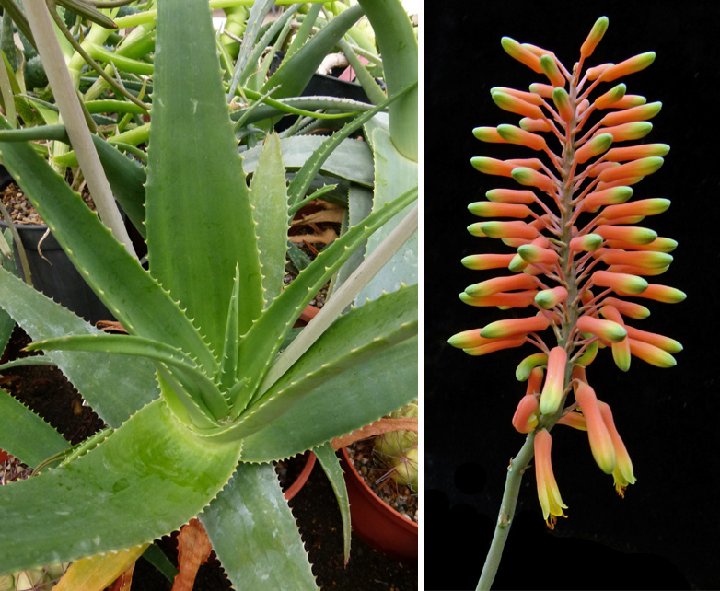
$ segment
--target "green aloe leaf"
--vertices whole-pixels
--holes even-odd
[[[287,196],[285,178],[285,168],[279,137],[275,134],[269,134],[263,144],[250,185],[250,197],[256,228],[262,275],[262,288],[265,308],[282,291],[284,284],[286,246],[287,242],[288,216]]]
[[[147,184],[146,227],[148,258],[153,275],[181,303],[219,357],[225,340],[225,319],[236,267],[240,271],[239,324],[243,333],[262,310],[260,267],[248,191],[226,105],[215,48],[211,15],[206,0],[189,0],[181,3],[161,2],[158,7],[158,35]],[[193,35],[187,35],[187,23],[193,23]]]
[[[392,144],[387,126],[380,123],[383,119],[379,116],[365,126],[371,141],[375,164],[375,187],[373,209],[380,207],[396,194],[418,186],[418,162],[405,158]],[[403,284],[412,284],[418,281],[417,257],[418,251],[418,235],[416,231],[411,238],[398,250],[383,268],[357,296],[356,301],[360,306],[367,299],[373,299],[385,292],[393,291]],[[386,225],[368,239],[366,247],[366,256],[371,254],[393,229],[393,223]]]
[[[319,171],[353,182],[372,189],[374,179],[374,169],[372,155],[366,143],[346,139],[334,148],[327,159],[319,166]],[[299,135],[281,139],[282,156],[285,167],[289,169],[301,169],[328,138],[317,135]],[[253,172],[257,167],[261,148],[254,147],[242,153],[243,165],[246,172]]]
[[[350,432],[375,421],[417,397],[417,337],[413,337],[374,355],[357,355],[348,359],[347,366],[341,365],[334,369],[329,367],[321,369],[284,391],[289,398],[302,397],[302,403],[275,419],[253,434],[243,440],[243,457],[248,461],[266,461],[290,456],[306,449],[318,446],[336,437]]]
[[[145,237],[145,189],[146,175],[145,170],[139,163],[123,154],[114,146],[96,135],[92,135],[93,140],[114,196],[141,236]]]
[[[25,481],[12,483],[0,488],[0,538],[1,572],[9,573],[50,563],[71,561],[83,557],[127,548],[149,542],[176,529],[205,508],[229,480],[237,464],[240,449],[237,444],[210,444],[177,422],[163,402],[155,401],[141,410],[97,447],[66,465]]]
[[[57,365],[104,422],[114,427],[118,426],[135,412],[156,397],[158,393],[154,378],[155,370],[149,361],[95,353],[63,351],[54,351],[42,356]],[[91,335],[100,332],[87,322],[32,288],[11,273],[0,268],[0,301],[5,309],[32,339],[38,341],[70,335]]]
[[[281,98],[300,95],[324,58],[358,19],[363,16],[363,9],[359,6],[353,6],[334,19],[310,39],[288,59],[284,61],[278,69],[268,80],[262,88],[263,93],[275,88],[272,98]]]
[[[343,531],[343,551],[344,561],[346,565],[350,557],[351,543],[351,525],[350,504],[342,468],[333,448],[329,442],[324,445],[313,449],[330,483],[337,500],[341,515]]]
[[[365,219],[362,224],[352,228],[324,249],[310,265],[304,269],[256,322],[240,342],[239,367],[243,373],[237,377],[245,379],[244,389],[238,392],[233,401],[234,410],[238,415],[245,407],[254,393],[293,323],[318,290],[332,277],[352,253],[354,248],[416,198],[416,193],[409,192],[402,195]]]
[[[295,520],[285,500],[272,464],[257,465],[241,463],[231,481],[200,517],[222,566],[235,589],[241,590],[280,589],[291,591],[313,590],[318,588],[311,570],[303,542],[298,532]]]
[[[418,47],[409,18],[400,0],[358,0],[359,4],[364,10],[375,32],[378,48],[382,56],[384,76],[390,96],[418,82]],[[390,134],[393,143],[400,153],[408,159],[418,161],[418,91],[417,86],[390,107]]]
[[[383,109],[411,91],[413,87],[409,87],[400,91],[382,103],[363,113],[344,125],[342,129],[325,139],[323,143],[307,160],[288,187],[288,192],[290,204],[294,205],[300,202],[306,193],[311,183],[325,162],[340,143],[344,141],[350,134],[357,130]]]
[[[352,310],[337,320],[291,368],[250,408],[242,414],[238,423],[227,432],[246,441],[245,451],[253,461],[266,461],[292,455],[323,443],[379,418],[417,396],[417,363],[415,335],[417,331],[417,287],[407,287]],[[275,425],[281,425],[285,432],[275,430]]]
[[[103,302],[131,333],[155,340],[174,343],[185,352],[199,359],[208,370],[214,369],[215,361],[202,338],[168,294],[159,288],[155,281],[111,234],[94,213],[90,211],[82,200],[29,144],[0,142],[0,147],[6,167],[29,198],[80,273]],[[6,121],[0,117],[0,127],[8,128]]]
[[[36,466],[44,460],[69,448],[69,443],[50,425],[4,390],[0,389],[0,448],[16,457],[29,466]]]

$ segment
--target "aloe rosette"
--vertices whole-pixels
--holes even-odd
[[[268,135],[249,184],[246,179],[225,100],[208,1],[175,2],[158,1],[158,27],[147,173],[111,147],[102,146],[103,162],[115,194],[141,196],[145,206],[137,209],[148,247],[149,270],[144,269],[29,143],[6,140],[0,142],[4,162],[82,275],[129,334],[106,335],[0,268],[0,303],[34,341],[30,348],[45,354],[22,362],[57,364],[108,427],[74,449],[50,426],[4,392],[0,397],[0,446],[40,471],[32,478],[0,487],[0,572],[13,573],[40,565],[74,561],[68,575],[78,576],[78,570],[135,561],[148,544],[198,515],[231,582],[239,589],[316,589],[303,543],[270,462],[312,449],[332,483],[345,519],[349,512],[342,474],[330,441],[372,422],[413,400],[417,394],[417,286],[405,285],[359,306],[350,306],[356,293],[412,231],[412,214],[402,220],[371,262],[369,256],[330,298],[322,312],[292,342],[294,322],[317,292],[373,234],[415,201],[418,190],[403,191],[349,228],[287,286],[283,285],[288,224],[292,208],[306,196],[305,191],[333,146],[386,105],[375,106],[326,142],[287,185],[278,136]],[[345,554],[349,553],[349,531],[345,532]]]
[[[517,367],[517,380],[528,382],[526,393],[519,402],[512,422],[517,431],[529,435],[525,446],[513,461],[508,478],[517,478],[534,454],[539,503],[545,520],[551,528],[565,507],[551,466],[552,428],[557,423],[587,432],[590,449],[600,469],[612,476],[618,494],[635,481],[632,462],[615,425],[609,404],[599,399],[588,380],[587,371],[600,349],[609,348],[616,366],[627,372],[634,357],[658,367],[674,367],[681,344],[668,337],[634,327],[651,313],[640,301],[675,303],[685,300],[684,292],[654,280],[669,267],[677,242],[641,225],[645,217],[665,213],[670,203],[667,198],[632,199],[634,185],[660,168],[670,147],[663,144],[637,143],[653,129],[649,121],[660,111],[661,103],[626,93],[626,85],[616,80],[647,68],[656,58],[653,52],[642,53],[617,64],[602,64],[586,68],[586,64],[608,27],[608,18],[599,18],[581,47],[579,60],[570,72],[552,52],[505,37],[501,41],[506,53],[544,78],[524,91],[511,88],[492,88],[492,98],[499,108],[521,117],[519,123],[473,129],[474,136],[483,142],[522,146],[535,152],[536,156],[503,160],[485,156],[471,158],[472,166],[486,174],[514,179],[522,188],[499,188],[486,192],[487,201],[469,204],[469,212],[484,219],[468,228],[473,237],[499,239],[508,247],[502,252],[471,255],[461,261],[467,268],[480,271],[504,269],[502,276],[485,279],[466,288],[459,298],[470,306],[512,309],[516,316],[455,334],[448,342],[474,356],[529,345],[538,350],[523,359]],[[504,505],[500,515],[506,527],[512,517]],[[533,313],[521,315],[522,308],[531,308]]]

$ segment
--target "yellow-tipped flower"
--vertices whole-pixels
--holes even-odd
[[[563,509],[568,507],[563,501],[553,473],[551,456],[552,450],[552,437],[546,429],[542,429],[536,433],[534,441],[535,467],[538,495],[543,516],[549,528],[553,529],[557,517],[564,517]]]

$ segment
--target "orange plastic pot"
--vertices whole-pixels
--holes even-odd
[[[378,497],[355,468],[345,448],[342,449],[344,475],[350,503],[353,532],[369,545],[379,550],[402,560],[415,561],[418,555],[418,524],[402,515]]]
[[[316,455],[312,452],[308,452],[306,463],[296,480],[284,492],[284,494],[286,501],[292,500],[307,482],[316,462]]]

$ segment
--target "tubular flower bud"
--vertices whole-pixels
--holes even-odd
[[[567,353],[563,347],[557,346],[552,349],[548,358],[547,374],[544,386],[540,396],[540,410],[542,415],[550,415],[557,412],[563,399],[564,393],[564,382],[565,370],[567,362]]]
[[[568,294],[567,289],[562,286],[555,286],[557,287],[539,291],[534,300],[537,305],[544,309],[550,309],[563,303],[567,298]]]
[[[531,92],[522,91],[520,90],[508,87],[494,87],[490,89],[491,95],[495,92],[502,92],[523,100],[532,104],[539,106],[543,104],[542,98]]]
[[[495,127],[478,127],[471,130],[475,138],[486,143],[491,143],[506,144],[509,142],[500,136],[500,135]]]
[[[670,304],[675,303],[680,303],[686,299],[686,294],[680,290],[666,285],[656,284],[650,284],[642,293],[643,297],[657,301]]]
[[[600,109],[607,109],[609,105],[615,103],[624,97],[626,90],[626,84],[619,84],[608,91],[596,99],[594,103],[595,108]]]
[[[680,353],[683,349],[681,343],[669,337],[655,333],[638,329],[631,327],[626,327],[628,332],[628,336],[635,340],[649,343],[669,353]]]
[[[502,350],[519,347],[526,342],[526,337],[516,337],[518,338],[506,339],[498,339],[476,347],[463,349],[464,352],[472,356],[478,356],[493,353]]]
[[[665,144],[645,144],[640,145],[611,148],[606,155],[606,159],[618,162],[629,161],[651,156],[665,156],[669,153],[670,147]]]
[[[519,126],[526,131],[531,132],[548,132],[552,131],[552,125],[550,121],[543,119],[537,119],[526,117],[519,121]]]
[[[674,366],[678,363],[673,356],[659,347],[647,342],[637,340],[630,338],[630,349],[632,354],[642,360],[651,365],[665,368]]]
[[[593,53],[604,35],[609,25],[609,19],[606,17],[600,17],[596,21],[587,37],[581,46],[580,51],[580,55],[582,59],[585,59]]]
[[[627,178],[633,178],[639,176],[647,176],[655,172],[663,165],[664,161],[662,157],[653,156],[629,162],[610,169],[603,170],[599,176],[600,180],[607,182]]]
[[[574,238],[570,241],[569,246],[572,251],[593,251],[598,249],[603,244],[603,237],[597,234],[591,234],[593,233]]]
[[[498,134],[510,144],[526,146],[531,149],[539,151],[547,148],[547,144],[545,140],[542,136],[528,132],[516,126],[507,124],[502,124],[497,127]]]
[[[527,49],[521,46],[518,42],[511,38],[507,37],[503,37],[501,43],[506,53],[521,63],[527,66],[538,74],[542,74],[542,69],[539,57]]]
[[[626,95],[610,105],[606,108],[615,109],[623,109],[630,108],[642,105],[647,102],[645,97],[637,95]]]
[[[554,88],[552,96],[552,99],[556,107],[561,118],[566,122],[571,122],[574,118],[574,110],[570,104],[570,100],[567,91],[563,88]]]
[[[563,503],[553,472],[551,455],[552,451],[552,437],[546,429],[542,429],[535,434],[534,445],[535,467],[538,495],[542,513],[548,527],[553,528],[557,517],[564,517],[563,509],[568,507]]]
[[[521,382],[528,380],[532,372],[536,368],[546,366],[548,357],[546,353],[535,353],[528,356],[519,363],[516,369],[516,379]]]
[[[601,414],[597,397],[593,388],[581,381],[575,389],[575,398],[586,420],[588,438],[592,454],[601,470],[609,474],[614,471],[616,464],[615,451],[609,432]]]
[[[467,228],[473,236],[500,240],[513,253],[470,255],[461,262],[471,270],[502,269],[498,277],[480,279],[459,296],[470,307],[531,308],[530,312],[492,322],[485,319],[483,328],[456,333],[448,343],[473,356],[519,347],[536,349],[524,353],[515,373],[519,381],[527,380],[525,396],[518,402],[512,421],[516,430],[534,437],[539,499],[545,519],[551,527],[564,508],[552,471],[550,432],[554,421],[587,432],[592,454],[602,470],[612,474],[618,493],[634,480],[632,463],[613,423],[609,407],[598,399],[586,378],[597,355],[610,353],[619,370],[629,371],[633,357],[660,367],[671,367],[683,346],[671,338],[625,324],[649,317],[649,309],[628,299],[643,298],[672,304],[684,300],[685,293],[668,285],[648,283],[648,278],[666,272],[678,243],[641,224],[668,209],[670,201],[662,198],[633,199],[633,185],[660,169],[670,148],[664,144],[645,144],[640,141],[654,128],[651,122],[663,105],[627,92],[626,85],[611,81],[644,68],[654,60],[654,53],[642,54],[616,64],[584,65],[608,27],[608,19],[599,19],[581,47],[580,58],[571,69],[563,65],[552,52],[508,38],[502,40],[506,52],[541,76],[529,84],[529,92],[505,87],[491,88],[492,99],[501,109],[517,115],[506,124],[472,130],[477,139],[520,152],[512,158],[474,157],[470,162],[478,171],[516,181],[515,188],[492,189],[485,194],[487,201],[470,204],[469,211],[483,219]],[[575,403],[563,410],[566,393],[571,385],[575,391]],[[598,91],[599,83],[612,82],[607,88]]]
[[[494,295],[501,292],[536,288],[540,281],[535,277],[521,273],[514,275],[498,277],[486,280],[480,283],[474,284],[465,289],[465,292],[474,297]]]
[[[474,307],[497,307],[502,308],[525,307],[529,306],[534,302],[534,298],[537,293],[535,290],[529,291],[497,294],[492,296],[473,297],[463,292],[459,296],[462,302]]]
[[[635,140],[643,138],[652,130],[653,126],[650,122],[632,122],[618,125],[600,128],[597,133],[597,135],[607,133],[611,134],[613,138],[613,143],[617,143],[622,141]]]
[[[613,444],[616,460],[616,466],[612,473],[616,491],[622,497],[627,486],[636,482],[633,472],[633,465],[628,453],[616,428],[613,419],[610,407],[606,402],[598,401],[600,412],[610,435]]]
[[[626,76],[641,71],[653,63],[656,56],[655,52],[646,52],[637,55],[624,61],[619,64],[613,65],[603,71],[601,75],[602,81],[609,82],[621,77]]]
[[[656,232],[645,227],[627,226],[600,225],[593,231],[606,239],[610,239],[621,240],[640,245],[647,244],[658,238]]]
[[[531,118],[543,118],[542,110],[536,105],[512,95],[506,93],[501,91],[494,91],[491,95],[496,105],[503,110]]]
[[[526,190],[495,189],[486,192],[486,198],[493,202],[504,203],[527,204],[531,204],[537,201],[537,197],[532,191]]]
[[[606,305],[611,306],[618,310],[622,316],[633,319],[644,319],[650,316],[650,310],[647,308],[638,304],[613,297],[607,297],[603,300]]]
[[[586,367],[590,365],[596,358],[599,350],[599,342],[595,340],[587,346],[586,350],[583,353],[576,361],[576,366],[582,367]]]
[[[485,326],[481,331],[481,336],[488,338],[506,338],[522,334],[544,330],[549,327],[550,322],[546,316],[535,316],[534,317],[515,319],[506,319],[493,322]]]
[[[645,121],[654,118],[661,109],[663,104],[659,101],[642,105],[609,113],[600,120],[599,124],[610,126],[618,125],[623,123]]]
[[[554,184],[552,180],[545,175],[530,168],[517,167],[513,169],[511,175],[516,181],[522,185],[535,187],[546,192],[551,192],[554,188]]]
[[[522,238],[531,240],[537,237],[540,233],[535,228],[523,222],[481,222],[468,226],[468,230],[471,235],[478,237],[501,238]]]
[[[592,280],[594,284],[603,287],[608,287],[617,293],[628,294],[639,294],[644,292],[648,286],[647,282],[641,277],[630,274],[609,272],[607,271],[597,271],[592,274]]]
[[[640,267],[647,267],[651,268],[666,267],[672,262],[673,257],[667,253],[654,251],[628,251],[620,249],[602,249],[596,252],[599,253],[598,258],[609,265],[628,265]]]
[[[582,210],[593,213],[601,207],[605,205],[616,204],[623,204],[631,198],[633,191],[631,187],[623,186],[619,186],[610,189],[606,189],[602,191],[596,191],[588,194],[582,202]]]
[[[611,343],[611,350],[613,359],[617,367],[623,371],[627,371],[630,369],[632,357],[629,340],[627,337],[619,341]],[[619,311],[611,305],[605,305],[600,310],[601,315],[605,318],[614,322],[623,327],[629,335],[630,328],[626,326]]]
[[[620,218],[626,216],[643,215],[641,216],[651,215],[655,215],[663,213],[669,208],[671,202],[667,199],[657,198],[651,198],[630,203],[626,203],[611,205],[605,208],[602,213],[602,217],[609,220],[615,218]]]
[[[612,342],[617,342],[623,340],[628,334],[621,324],[608,320],[604,320],[589,316],[582,316],[576,321],[576,326],[579,331],[594,334],[604,340]]]
[[[513,204],[486,202],[471,203],[468,208],[472,214],[482,217],[500,217],[525,218],[529,216],[531,211],[527,206],[520,204]]]
[[[544,373],[543,367],[538,366],[532,369],[529,376],[526,390],[526,394],[530,394],[539,395],[541,389]]]
[[[494,158],[477,156],[470,159],[470,161],[472,166],[481,172],[492,175],[510,177],[512,176],[512,170],[514,166],[503,161]]]
[[[609,133],[601,133],[603,134],[596,135],[589,141],[585,143],[582,147],[578,149],[575,155],[575,159],[578,164],[582,164],[591,158],[602,154],[608,150],[613,141],[613,136]]]
[[[554,86],[540,83],[534,83],[529,86],[530,92],[537,95],[542,98],[548,99],[552,99],[552,93]]]
[[[465,257],[460,262],[467,268],[473,270],[484,270],[500,268],[507,268],[514,255],[510,254],[478,254]]]
[[[528,394],[523,397],[519,402],[512,420],[512,424],[519,433],[526,434],[534,430],[538,423],[538,401],[536,395]]]
[[[544,55],[540,57],[540,64],[544,74],[546,75],[554,87],[564,87],[566,82],[555,61],[551,55]]]
[[[529,264],[525,261],[517,254],[512,257],[512,259],[508,265],[508,269],[513,272],[519,272],[524,271],[528,268]]]
[[[546,248],[542,248],[533,244],[528,244],[519,247],[518,252],[519,256],[528,263],[553,264],[559,260],[559,255],[553,250]]]

